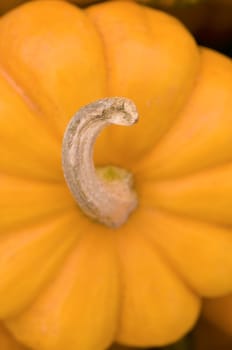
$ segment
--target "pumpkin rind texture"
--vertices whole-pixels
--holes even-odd
[[[0,346],[1,350],[30,350],[17,342],[5,328],[1,325],[0,326]]]
[[[16,338],[29,347],[41,350],[104,350],[114,342],[132,346],[160,346],[176,341],[192,328],[199,315],[202,297],[219,297],[232,291],[232,117],[232,63],[228,58],[211,50],[198,47],[192,37],[177,20],[161,12],[144,7],[133,2],[106,2],[83,10],[63,1],[30,1],[0,19],[0,142],[1,146],[0,169],[0,204],[1,208],[0,231],[0,318]],[[108,228],[86,217],[77,206],[65,183],[61,166],[61,148],[64,131],[69,120],[79,108],[86,104],[107,96],[124,96],[133,100],[138,108],[141,121],[131,128],[110,126],[103,131],[97,140],[94,155],[96,165],[117,165],[130,171],[134,176],[139,206],[124,225],[117,230]]]

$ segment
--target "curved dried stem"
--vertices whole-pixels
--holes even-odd
[[[133,102],[125,98],[119,97],[101,99],[80,109],[70,122],[65,132],[63,143],[62,160],[65,179],[76,201],[85,214],[94,219],[110,227],[118,227],[122,225],[137,205],[137,197],[132,188],[132,175],[125,170],[117,167],[112,166],[101,168],[96,170],[93,163],[93,145],[100,131],[109,124],[124,125],[126,126],[134,124],[138,118],[138,114],[135,106]]]

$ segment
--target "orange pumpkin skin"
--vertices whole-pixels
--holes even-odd
[[[0,194],[1,213],[0,228],[0,317],[11,332],[27,346],[41,350],[99,350],[107,348],[113,341],[133,346],[163,345],[177,340],[193,326],[198,316],[202,297],[216,297],[232,291],[231,225],[232,221],[232,154],[231,143],[232,65],[229,59],[213,51],[197,47],[192,37],[178,21],[159,11],[152,10],[132,2],[108,2],[82,10],[64,1],[43,1],[29,2],[0,19],[0,136],[1,148],[0,167],[1,171]],[[140,205],[120,229],[110,229],[87,218],[79,209],[66,186],[61,168],[61,146],[64,130],[71,116],[82,106],[99,98],[116,95],[129,97],[136,103],[141,117],[139,123],[131,128],[109,127],[102,132],[96,144],[95,164],[116,164],[133,172]]]
[[[136,347],[137,348],[132,347],[134,348],[130,347],[126,347],[118,344],[114,344],[110,349],[111,350],[136,350],[140,349]],[[139,348],[142,350],[144,349]]]
[[[3,350],[30,350],[17,342],[16,341],[1,325],[0,328],[0,349]]]
[[[232,29],[231,22],[232,4],[231,0],[137,0],[137,2],[165,10],[172,15],[173,15],[183,22],[186,26],[194,35],[201,44],[213,48],[231,55],[231,43]],[[3,14],[21,4],[28,1],[24,0],[2,0],[0,3],[0,14]],[[83,7],[99,2],[101,0],[70,0],[70,2]]]

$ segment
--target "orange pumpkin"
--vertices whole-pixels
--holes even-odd
[[[114,344],[110,349],[111,350],[139,350],[139,348],[126,347],[118,344]],[[141,347],[140,349],[142,350]]]
[[[186,25],[187,28],[192,32],[199,43],[208,47],[213,48],[226,53],[231,56],[232,52],[232,0],[137,0],[138,2],[162,9],[173,15]]]
[[[17,342],[16,341],[2,326],[1,324],[0,327],[0,349],[3,350],[28,350],[30,349],[26,348],[22,345]]]
[[[207,46],[213,48],[231,55],[232,17],[231,19],[232,7],[232,0],[137,0],[137,2],[145,4],[165,10],[176,17],[184,23],[187,27],[195,36],[200,43]],[[26,2],[26,0],[2,0],[0,3],[0,14],[2,14],[17,6],[22,3]],[[101,1],[99,0],[69,0],[73,3],[83,7]]]
[[[203,305],[203,313],[206,319],[211,322],[222,331],[226,333],[232,337],[232,316],[231,318],[232,312],[232,294],[226,296],[209,300],[205,300],[204,304]],[[232,344],[232,338],[231,340],[231,346]]]
[[[232,214],[232,150],[231,146],[232,64],[229,59],[208,49],[198,47],[192,37],[177,20],[161,12],[144,7],[132,2],[107,2],[82,10],[63,1],[43,1],[28,2],[0,19],[0,136],[1,148],[0,167],[1,171],[0,194],[1,213],[0,226],[0,317],[9,330],[22,342],[29,347],[41,350],[99,350],[107,348],[113,341],[132,346],[159,346],[178,340],[193,326],[200,312],[202,297],[216,297],[232,291],[232,238],[231,234]],[[141,120],[132,127],[109,126],[99,136],[95,149],[95,165],[118,165],[133,174],[139,204],[125,223],[117,228],[110,228],[89,218],[79,209],[65,182],[61,165],[61,149],[63,134],[69,120],[81,106],[104,97],[115,96],[127,96],[136,103]]]

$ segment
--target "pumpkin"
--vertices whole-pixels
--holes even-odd
[[[28,350],[30,349],[26,348],[22,345],[17,342],[16,341],[9,333],[6,329],[2,327],[2,324],[0,327],[0,349],[3,350]]]
[[[198,42],[208,47],[216,49],[231,56],[232,52],[232,0],[138,0],[138,2],[162,9],[163,9],[183,22],[186,26],[194,35]]]
[[[1,171],[0,192],[1,217],[0,224],[0,318],[16,338],[30,348],[41,350],[97,350],[105,349],[114,341],[125,345],[143,347],[164,345],[176,341],[192,328],[199,315],[202,297],[217,297],[232,291],[232,234],[232,152],[231,143],[232,65],[230,59],[208,49],[198,47],[192,37],[178,21],[164,13],[144,7],[133,2],[106,2],[82,10],[64,1],[30,1],[0,19],[0,138],[1,148],[0,167]],[[136,122],[137,114],[132,99],[136,105],[141,119],[131,127],[108,125],[97,138],[94,150],[94,162],[101,174],[109,188],[121,186],[122,194],[114,196],[116,208],[111,208],[111,200],[104,202],[100,187],[96,186],[88,192],[88,198],[108,204],[98,207],[99,211],[111,209],[115,212],[114,227],[88,217],[76,202],[65,181],[61,163],[61,147],[64,142],[64,157],[78,141],[83,152],[78,155],[77,160],[84,156],[83,166],[93,170],[90,162],[93,139],[77,138],[75,142],[70,138],[76,128],[68,127],[67,143],[62,140],[70,118],[79,110],[88,118],[94,115],[95,120],[90,120],[91,130],[84,123],[88,120],[77,114],[73,123],[94,138],[95,121],[109,123],[108,106],[113,112],[113,118],[119,123]],[[117,214],[124,215],[125,196],[136,204],[119,224]],[[92,175],[80,165],[81,180],[88,187]],[[85,192],[79,194],[87,206]],[[114,96],[123,96],[127,98],[107,99]],[[104,186],[104,195],[111,195]]]
[[[232,337],[232,321],[231,317],[232,311],[232,294],[229,294],[229,295],[217,298],[210,300],[205,300],[205,301],[203,305],[203,313],[206,319],[224,332],[231,336]],[[232,343],[232,339],[231,340],[231,345]]]
[[[111,348],[110,350],[138,350],[139,348],[126,347],[118,344],[114,344]]]
[[[140,3],[166,10],[183,22],[194,35],[200,43],[209,47],[213,48],[231,55],[231,40],[232,32],[231,19],[232,4],[231,0],[136,0]],[[6,0],[4,1],[0,1],[0,14],[4,13],[24,2],[27,0]],[[83,7],[101,1],[99,0],[71,0],[69,1]]]

